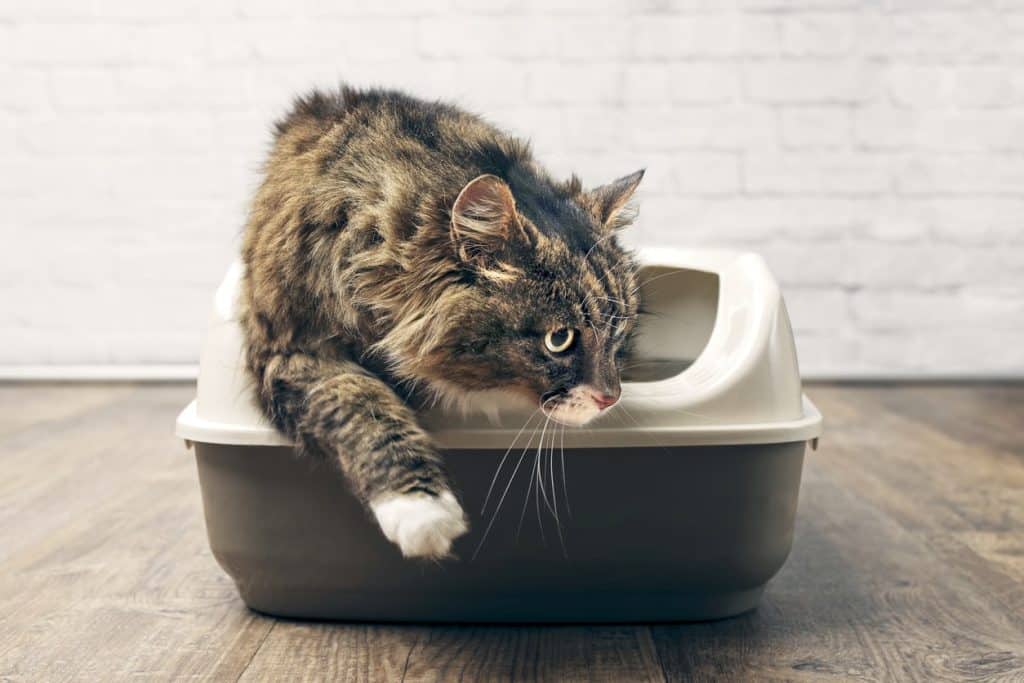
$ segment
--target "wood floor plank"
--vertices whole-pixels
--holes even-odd
[[[321,623],[307,623],[281,620],[276,622],[240,678],[244,681],[311,681],[334,680],[357,681],[397,681],[401,679],[409,650],[414,646],[417,635],[415,627],[358,625]]]
[[[283,621],[277,624],[245,671],[243,681],[305,680],[402,681],[418,682],[460,680],[485,681],[662,681],[662,673],[648,628],[629,626],[383,626],[328,624],[311,624]]]
[[[881,404],[903,415],[925,423],[950,437],[970,445],[1003,451],[1024,459],[1024,396],[1011,385],[982,385],[946,386],[912,385],[889,387],[878,395]]]
[[[79,680],[174,679],[209,676],[214,671],[237,679],[272,622],[256,617],[239,605],[233,585],[218,569],[206,549],[192,459],[170,432],[173,415],[192,390],[181,387],[118,387],[103,401],[85,401],[83,411],[61,410],[47,431],[33,425],[7,435],[1,480],[18,484],[0,489],[0,568],[0,680]]]
[[[579,680],[1019,680],[1024,677],[1024,456],[1024,387],[1011,385],[811,386],[808,390],[827,418],[820,450],[807,457],[793,553],[756,612],[716,623],[642,626],[417,626],[311,623],[274,619],[249,612],[208,552],[193,458],[172,434],[174,417],[195,391],[188,385],[0,385],[0,681],[113,680]]]
[[[1024,676],[1024,638],[1005,613],[976,592],[957,567],[943,563],[930,549],[928,543],[823,474],[810,471],[800,508],[800,521],[792,558],[772,584],[759,611],[736,619],[705,624],[652,627],[669,680],[822,680],[959,680],[962,675],[979,673]]]
[[[101,384],[64,385],[63,384],[12,384],[0,385],[0,437],[7,436],[16,431],[35,425],[49,426],[63,419],[86,412],[92,408],[108,403],[135,390],[134,385],[121,383]]]
[[[855,391],[847,390],[826,400],[841,414],[861,412],[862,420],[838,428],[832,449],[835,456],[824,461],[833,476],[900,522],[906,528],[926,539],[940,561],[960,566],[978,589],[1013,615],[1017,624],[1024,626],[1024,585],[1011,562],[992,563],[979,556],[960,539],[978,533],[991,533],[1012,547],[1024,526],[1024,460],[1000,448],[988,448],[970,438],[954,438],[925,422],[886,407],[891,390],[862,389]],[[952,404],[969,401],[969,392],[962,392]]]

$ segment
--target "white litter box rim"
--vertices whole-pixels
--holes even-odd
[[[615,426],[601,427],[565,428],[563,445],[570,448],[598,448],[703,446],[708,445],[741,445],[796,442],[816,439],[822,433],[822,415],[805,394],[802,398],[803,416],[797,420],[778,422],[719,425],[650,426],[645,428]],[[177,416],[176,435],[192,442],[247,446],[293,446],[293,441],[270,425],[240,425],[204,420],[198,414],[194,400]],[[507,427],[441,429],[430,432],[436,445],[445,449],[503,449],[511,447],[514,441],[524,448],[532,433],[541,432],[543,421],[537,421],[537,427],[529,430]]]
[[[646,267],[693,270],[717,275],[719,284],[716,320],[706,346],[690,367],[672,377],[649,382],[624,382],[620,404],[582,428],[564,429],[565,447],[659,447],[780,443],[812,440],[822,433],[822,416],[802,392],[791,328],[778,286],[763,260],[757,254],[721,250],[656,248],[639,250],[639,262]],[[229,270],[216,294],[201,357],[197,397],[178,417],[176,433],[184,439],[203,443],[257,446],[291,446],[293,441],[275,429],[256,405],[251,378],[244,364],[242,331],[238,321],[238,301],[244,267],[237,261]],[[507,449],[518,441],[521,449],[535,433],[555,430],[539,413],[502,415],[499,423],[431,411],[423,420],[438,446],[449,449]]]

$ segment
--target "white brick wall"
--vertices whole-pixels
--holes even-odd
[[[633,242],[731,246],[762,251],[784,285],[807,375],[1024,374],[1024,2],[1017,0],[444,0],[440,2],[176,0],[155,3],[120,0],[0,0],[0,365],[194,363],[210,292],[231,257],[271,122],[297,90],[346,80],[403,87],[429,97],[452,98],[533,139],[539,156],[559,172],[578,171],[591,183],[647,166],[640,224],[629,237]]]

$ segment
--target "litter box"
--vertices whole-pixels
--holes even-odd
[[[260,612],[288,617],[342,620],[444,622],[620,622],[704,620],[732,616],[756,607],[767,582],[780,570],[791,548],[805,446],[821,435],[822,417],[802,392],[790,322],[776,282],[759,255],[727,251],[656,249],[640,251],[643,302],[650,313],[641,319],[637,365],[624,375],[621,403],[585,427],[560,429],[555,444],[551,424],[540,450],[542,420],[536,419],[521,431],[526,415],[499,419],[431,413],[423,417],[444,455],[453,484],[470,519],[471,532],[455,541],[452,558],[437,562],[404,560],[348,490],[340,474],[328,464],[295,457],[288,440],[270,426],[257,409],[243,361],[242,338],[234,311],[241,267],[233,265],[217,293],[201,356],[197,397],[177,418],[177,434],[194,446],[209,541],[214,557],[235,582],[246,605]],[[499,514],[493,512],[507,489]]]

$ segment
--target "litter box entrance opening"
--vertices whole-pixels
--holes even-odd
[[[714,273],[695,270],[653,266],[642,268],[639,275],[642,309],[646,312],[639,317],[635,358],[628,362],[621,379],[630,382],[653,382],[676,376],[690,366],[705,348],[713,331],[717,314],[719,294],[719,277]]]

